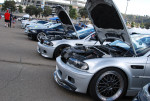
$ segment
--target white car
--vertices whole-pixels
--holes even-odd
[[[4,18],[4,15],[1,15],[2,18]]]
[[[121,14],[113,2],[113,0],[88,0],[85,7],[88,11],[89,17],[95,29],[97,38],[101,45],[89,47],[85,46],[81,47],[73,47],[67,48],[62,51],[61,56],[57,57],[56,62],[56,70],[54,73],[54,78],[57,83],[61,86],[67,89],[75,92],[84,93],[88,93],[97,101],[121,101],[118,99],[124,96],[133,96],[146,84],[150,82],[150,57],[149,59],[150,53],[150,37],[145,37],[141,34],[135,34],[136,36],[139,35],[138,38],[133,38],[134,42],[131,37],[128,31],[122,16]],[[56,13],[61,13],[65,12],[62,7],[58,6],[56,9]],[[104,45],[103,43],[108,40],[112,42],[112,43],[108,45]],[[122,42],[122,43],[115,42],[118,40]],[[127,46],[121,44],[123,43]],[[64,15],[61,16],[64,17]]]
[[[47,29],[51,27],[54,23],[50,22],[48,22],[44,24],[37,23],[33,23],[29,25],[27,25],[25,29],[25,33],[29,33],[27,32],[31,29]]]
[[[39,20],[32,20],[30,21],[26,20],[21,23],[21,28],[25,28],[26,26],[31,24],[34,23],[34,24],[39,22],[37,21]]]
[[[81,38],[79,39],[72,39],[68,40],[70,39],[55,40],[49,41],[45,40],[42,42],[38,42],[37,50],[39,54],[40,53],[43,57],[50,58],[54,58],[58,57],[63,49],[67,47],[78,46],[82,45],[86,46],[90,46],[96,44],[100,45],[98,44],[100,43],[95,40],[96,39],[95,37],[95,33],[94,31],[91,35],[90,32],[90,30],[95,30],[92,28],[87,28],[89,32],[85,33],[84,32],[86,31],[83,31],[83,33],[78,35]]]

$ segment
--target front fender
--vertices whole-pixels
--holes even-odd
[[[117,68],[124,72],[127,77],[128,81],[128,87],[129,89],[132,88],[132,84],[133,78],[132,77],[133,75],[131,69],[130,64],[129,64],[125,62],[120,61],[115,59],[110,59],[112,58],[108,59],[110,58],[105,59],[102,58],[98,59],[92,59],[84,61],[88,64],[89,68],[89,70],[87,72],[94,74],[95,74],[104,69],[109,68]]]

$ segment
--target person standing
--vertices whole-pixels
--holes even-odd
[[[7,10],[5,14],[4,13],[5,19],[5,25],[7,28],[10,21],[10,14],[8,10]]]
[[[11,24],[13,17],[12,13],[11,11],[10,18],[10,22],[9,26],[11,29]]]
[[[11,27],[15,28],[16,19],[15,15],[12,19],[13,26]]]

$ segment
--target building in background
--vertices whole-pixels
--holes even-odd
[[[0,3],[0,11],[1,13],[2,5],[3,3]]]
[[[33,5],[37,7],[51,6],[52,7],[59,4],[60,5],[64,6],[62,7],[67,7],[71,5],[75,8],[77,8],[84,7],[86,2],[86,0],[21,0],[21,4],[25,6],[29,5]]]
[[[4,0],[4,2],[7,1],[16,1],[14,0]]]

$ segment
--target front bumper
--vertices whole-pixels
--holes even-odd
[[[25,24],[21,24],[21,28],[24,29],[25,28]]]
[[[27,34],[29,33],[29,29],[27,28],[26,27],[24,32]]]
[[[39,42],[38,41],[37,52],[39,53],[44,57],[49,58],[53,58],[53,55],[55,48],[51,46],[47,46],[42,44]]]
[[[69,66],[67,64],[63,63],[60,57],[59,56],[56,60],[57,65],[56,66],[56,70],[54,74],[54,78],[57,83],[61,86],[68,89],[69,90],[82,93],[86,93],[88,88],[88,86],[90,82],[90,81],[94,74],[89,73],[85,71],[80,70]]]
[[[27,34],[29,39],[31,39],[36,40],[37,38],[37,34],[35,33],[33,33],[29,31]]]

